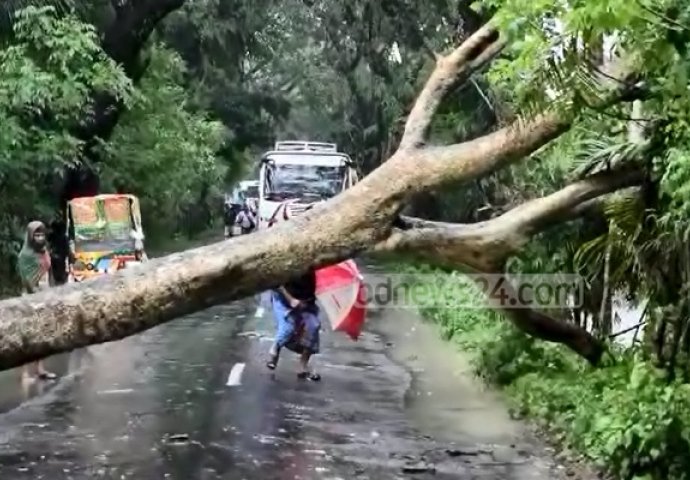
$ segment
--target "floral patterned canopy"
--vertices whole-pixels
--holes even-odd
[[[74,228],[75,240],[108,242],[109,241],[121,242],[131,240],[131,230],[140,230],[139,211],[137,198],[130,195],[101,195],[94,197],[85,197],[72,200],[69,204],[71,218]]]

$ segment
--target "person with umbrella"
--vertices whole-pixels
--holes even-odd
[[[316,275],[314,269],[309,269],[306,273],[293,279],[270,293],[274,319],[276,323],[276,337],[271,349],[267,367],[272,370],[276,369],[281,349],[286,348],[300,355],[300,370],[297,378],[317,381],[321,379],[320,375],[310,370],[309,365],[310,357],[320,352],[320,335],[321,323],[319,317],[319,310],[316,300]]]
[[[309,363],[312,356],[320,352],[320,334],[321,326],[319,309],[316,296],[316,271],[311,267],[305,273],[294,278],[271,292],[270,300],[276,327],[275,340],[270,350],[267,367],[272,370],[276,369],[281,351],[286,348],[300,355],[300,370],[297,378],[317,381],[321,379],[320,375],[310,370]]]

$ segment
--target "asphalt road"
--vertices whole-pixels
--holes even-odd
[[[296,379],[296,357],[286,354],[274,375],[264,367],[272,333],[272,320],[258,297],[203,311],[122,341],[90,348],[89,353],[78,352],[50,360],[50,365],[64,376],[54,386],[20,389],[16,370],[0,375],[0,475],[1,479],[176,479],[180,480],[243,479],[271,480],[314,479],[555,479],[564,473],[533,439],[490,433],[495,414],[479,408],[456,415],[452,413],[473,386],[455,384],[438,368],[436,377],[415,373],[391,352],[391,340],[369,331],[358,343],[326,330],[317,366],[324,379],[319,384]],[[429,389],[447,389],[446,402],[425,404],[424,395],[410,395],[414,385]],[[373,313],[370,326],[398,320],[394,312]],[[438,427],[418,412],[445,414]]]

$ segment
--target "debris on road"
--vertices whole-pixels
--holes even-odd
[[[435,466],[427,464],[423,462],[421,462],[414,464],[407,464],[402,467],[402,473],[409,474],[413,474],[428,473],[435,474],[436,470]]]
[[[446,451],[447,455],[451,457],[468,456],[477,456],[483,454],[490,454],[493,452],[489,450],[469,447],[461,448],[447,449]]]
[[[169,436],[165,438],[166,443],[173,444],[179,444],[188,443],[190,439],[189,440],[189,435],[185,433],[180,433],[182,434],[174,434]]]

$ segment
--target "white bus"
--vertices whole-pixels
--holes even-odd
[[[358,176],[352,160],[347,154],[339,152],[335,144],[330,143],[299,141],[284,141],[275,143],[274,150],[267,152],[262,156],[259,177],[259,217],[258,228],[262,229],[287,218],[281,211],[281,205],[287,204],[288,216],[302,213],[309,204],[325,201],[337,195],[357,182]]]

